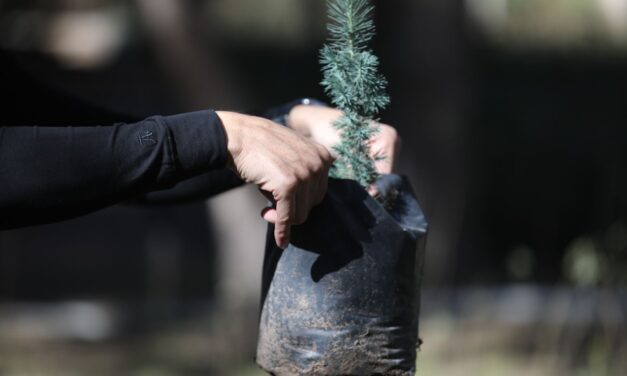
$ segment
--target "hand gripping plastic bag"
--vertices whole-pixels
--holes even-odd
[[[395,175],[384,175],[377,183],[381,199],[377,202],[355,181],[330,179],[328,193],[322,204],[314,208],[305,224],[292,227],[291,242],[285,250],[278,248],[274,241],[272,225],[268,230],[263,275],[260,326],[256,361],[263,369],[274,375],[413,375],[415,371],[420,293],[420,283],[424,258],[424,247],[427,223],[406,178]]]

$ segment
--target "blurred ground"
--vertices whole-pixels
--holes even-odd
[[[425,341],[419,354],[417,366],[419,375],[475,375],[480,376],[503,375],[550,376],[571,375],[618,376],[627,373],[625,320],[627,307],[627,292],[589,289],[555,288],[549,289],[526,285],[501,288],[478,287],[455,290],[426,290],[423,298],[424,308],[421,324],[421,336]],[[132,376],[155,375],[223,375],[227,376],[264,375],[247,356],[250,342],[254,342],[255,327],[238,328],[247,317],[231,316],[231,321],[217,320],[220,308],[206,304],[188,302],[184,304],[189,315],[172,323],[131,335],[116,331],[129,307],[93,302],[69,302],[64,304],[28,304],[0,306],[0,372],[3,376],[61,375],[127,375]],[[145,311],[172,311],[172,305],[155,304],[141,308]],[[93,327],[110,328],[99,333],[93,333]],[[249,318],[256,316],[256,310],[251,307]],[[100,317],[100,325],[94,325],[93,319]],[[249,333],[250,339],[242,335],[242,331]],[[93,322],[80,324],[85,319]]]

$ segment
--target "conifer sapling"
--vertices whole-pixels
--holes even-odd
[[[378,176],[373,160],[370,156],[368,141],[378,130],[375,124],[377,114],[389,104],[389,98],[386,92],[387,80],[378,72],[379,60],[367,46],[376,31],[372,16],[374,8],[368,0],[328,0],[329,22],[327,28],[329,35],[328,41],[321,50],[321,59],[323,78],[321,83],[331,100],[345,115],[333,124],[341,132],[341,141],[335,148],[338,157],[331,171],[331,177],[355,180],[366,188],[377,180]]]

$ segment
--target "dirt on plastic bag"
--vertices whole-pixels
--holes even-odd
[[[263,369],[274,375],[413,375],[415,371],[420,294],[420,283],[424,258],[424,247],[427,223],[406,178],[396,175],[384,175],[378,182],[381,199],[375,200],[355,181],[330,179],[328,193],[322,204],[314,208],[305,224],[292,227],[291,242],[284,251],[275,245],[272,225],[268,230],[263,275],[260,327],[256,361]]]

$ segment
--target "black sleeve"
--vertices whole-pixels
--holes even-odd
[[[174,186],[180,182],[224,167],[227,159],[226,139],[221,122],[216,113],[210,110],[165,117],[155,116],[137,123],[98,127],[58,127],[16,126],[0,127],[0,229],[51,222],[77,216],[157,190]]]
[[[235,188],[245,183],[232,171],[227,169],[213,171],[182,181],[172,188],[150,192],[137,198],[133,203],[152,205],[164,205],[177,204],[196,201],[202,201],[231,189]]]

